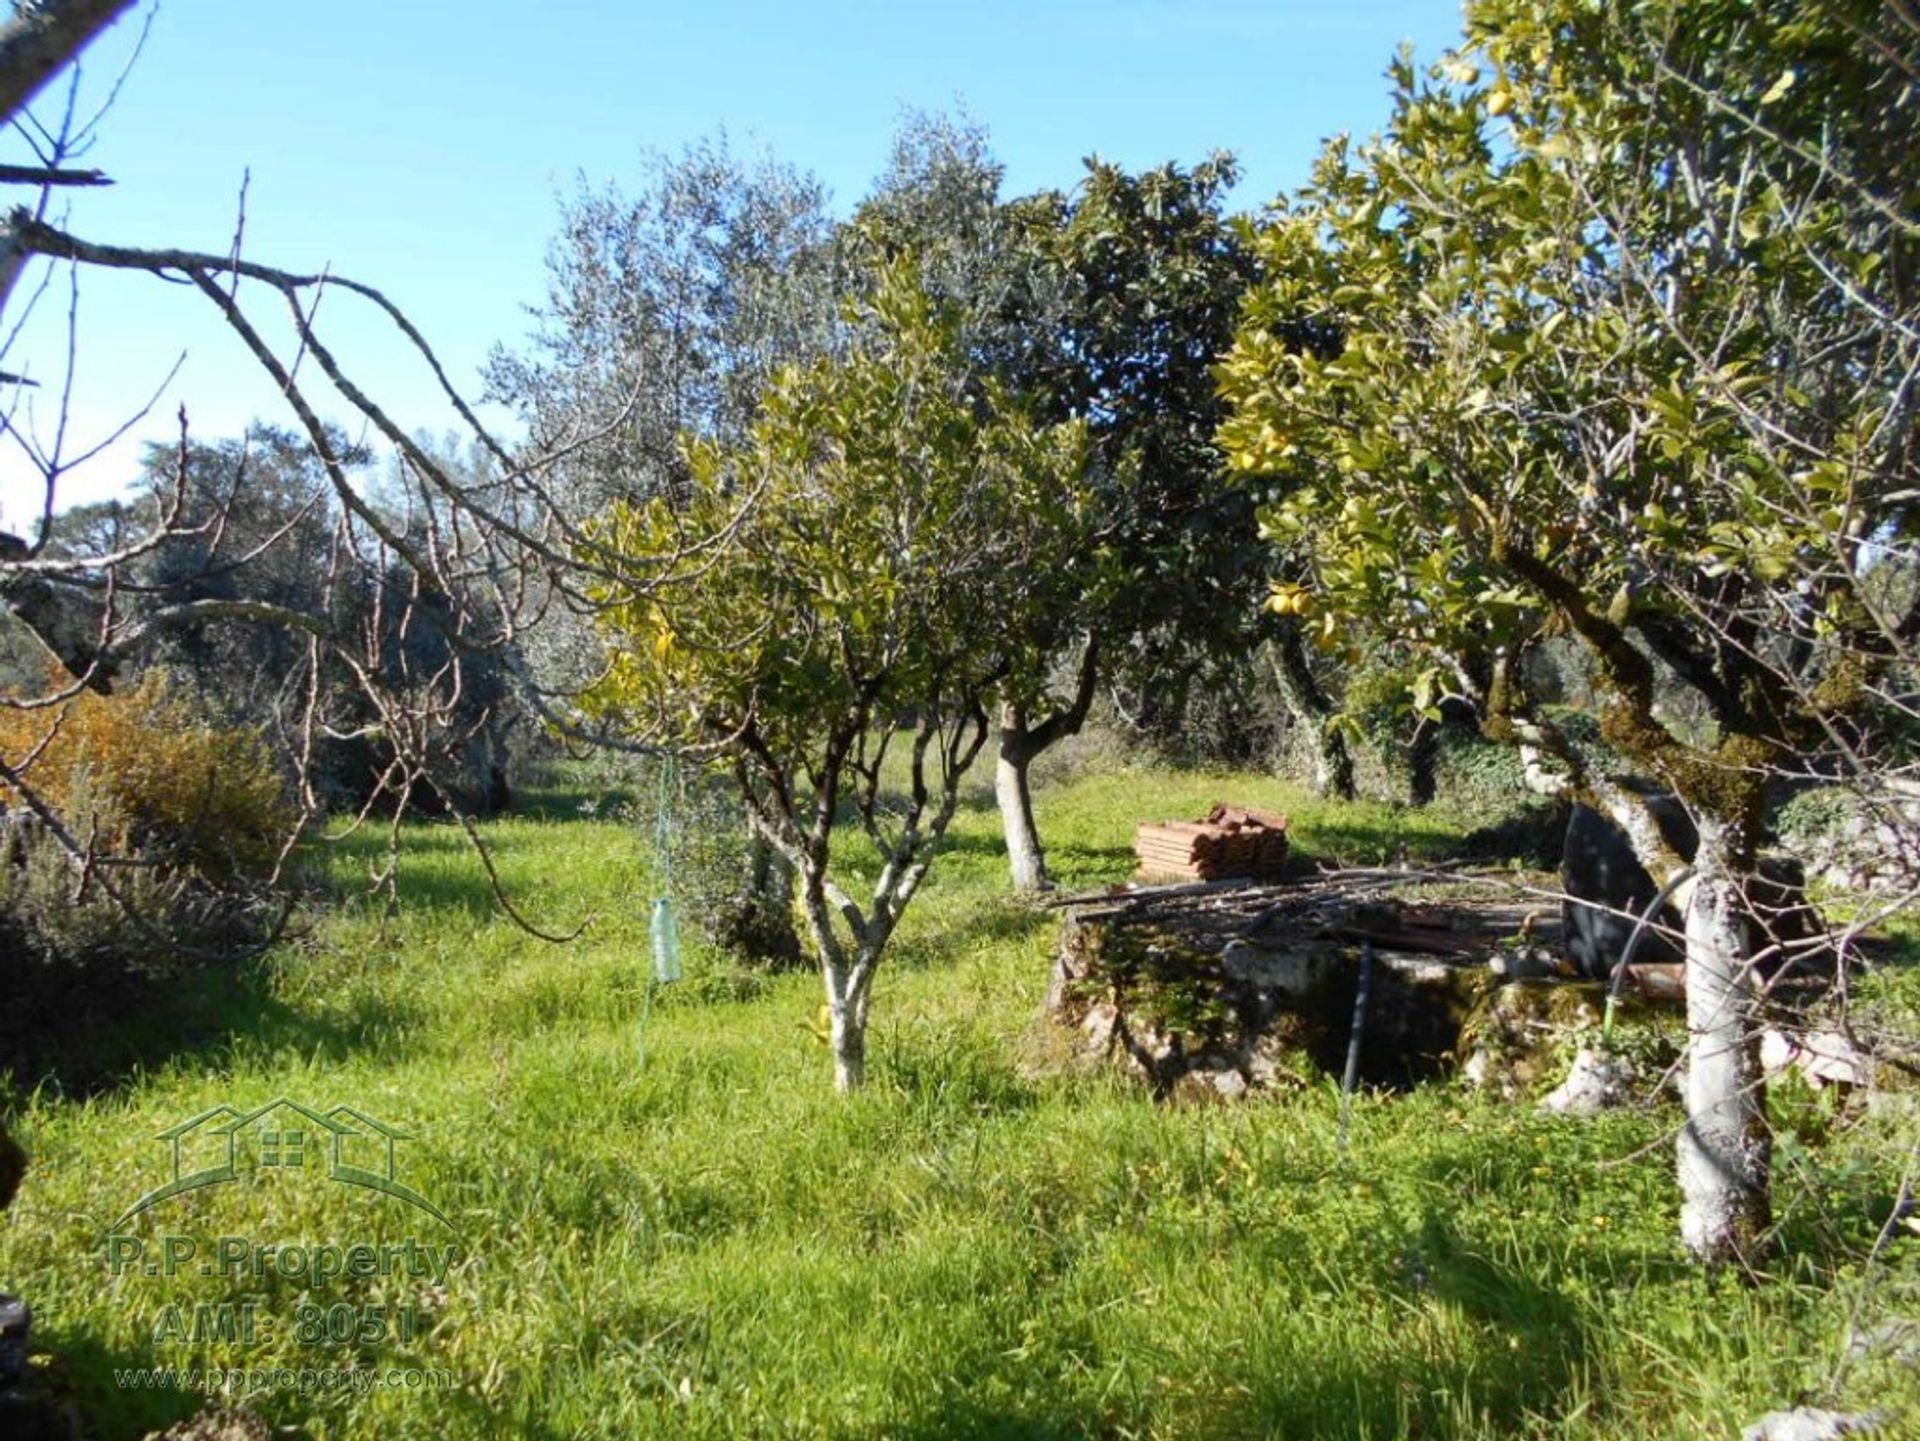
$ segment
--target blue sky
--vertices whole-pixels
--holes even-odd
[[[408,310],[469,389],[490,345],[526,334],[525,307],[540,301],[556,197],[579,171],[594,179],[633,177],[644,149],[673,150],[720,127],[822,176],[844,211],[880,169],[902,110],[965,107],[990,129],[1011,193],[1072,184],[1092,151],[1133,167],[1232,148],[1246,167],[1236,202],[1249,209],[1302,181],[1323,136],[1375,130],[1385,113],[1383,66],[1403,39],[1431,58],[1457,36],[1459,0],[1195,0],[1191,3],[979,0],[967,5],[751,0],[426,4],[337,0],[326,5],[162,0],[146,44],[88,160],[117,178],[113,190],[72,194],[66,223],[90,240],[223,251],[231,246],[243,177],[249,174],[244,247],[253,258],[294,269],[327,269],[378,285]],[[197,435],[232,435],[254,414],[287,419],[281,403],[198,295],[141,276],[84,276],[69,452],[101,439],[147,398],[184,351],[182,372],[144,426],[63,482],[62,503],[113,493],[131,474],[139,436],[171,436],[183,403]],[[321,313],[338,352],[410,427],[447,423],[423,371],[336,292]],[[59,385],[68,300],[63,281],[46,294],[4,364],[40,377],[37,422],[48,433]],[[39,504],[39,487],[10,444],[0,459],[0,527],[16,529]],[[140,30],[142,9],[101,40],[86,60],[82,95],[103,94]],[[27,292],[21,287],[6,315],[11,328]]]

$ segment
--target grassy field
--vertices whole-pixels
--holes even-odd
[[[1844,1360],[1850,1323],[1919,1310],[1920,1269],[1906,1233],[1863,1264],[1891,1211],[1912,1126],[1894,1107],[1826,1132],[1814,1107],[1781,1165],[1781,1255],[1764,1278],[1696,1273],[1676,1244],[1670,1108],[1567,1123],[1446,1086],[1358,1103],[1349,1159],[1336,1154],[1337,1097],[1331,1084],[1239,1108],[1170,1109],[1110,1081],[1034,1073],[1035,1029],[1058,920],[1007,901],[993,814],[980,802],[963,816],[878,983],[869,1088],[850,1100],[833,1095],[811,977],[760,978],[691,954],[687,981],[654,1001],[642,1068],[635,1046],[646,972],[647,853],[631,828],[578,817],[575,795],[550,793],[533,813],[490,826],[505,882],[535,920],[558,927],[597,917],[580,942],[549,946],[503,922],[457,832],[413,828],[396,920],[351,901],[251,976],[204,982],[128,1045],[184,1036],[185,1046],[92,1098],[22,1097],[13,1121],[36,1166],[0,1231],[0,1282],[34,1304],[52,1373],[115,1436],[136,1436],[196,1410],[185,1390],[116,1384],[116,1370],[153,1366],[352,1368],[396,1385],[261,1391],[249,1404],[316,1437],[497,1436],[1730,1437],[1761,1412],[1806,1400],[1888,1407],[1894,1434],[1920,1435],[1920,1387],[1910,1369]],[[325,1110],[344,1103],[404,1128],[395,1172],[447,1214],[461,1249],[447,1276],[335,1279],[111,1272],[105,1238],[117,1214],[172,1173],[161,1131],[216,1104],[252,1108],[282,1095]],[[1317,804],[1267,778],[1110,771],[1055,784],[1039,800],[1055,870],[1069,886],[1121,877],[1135,819],[1195,814],[1218,797],[1293,810],[1304,850],[1352,859],[1445,852],[1462,817]],[[124,1228],[156,1250],[166,1235],[304,1246],[456,1241],[432,1217],[309,1168],[196,1191],[158,1204]],[[413,1338],[302,1342],[297,1320],[312,1303],[418,1315]],[[171,1305],[253,1301],[252,1343],[159,1340]],[[369,859],[350,847],[335,866],[344,887]]]

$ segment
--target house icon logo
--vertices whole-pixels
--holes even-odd
[[[255,1173],[324,1167],[328,1180],[388,1195],[420,1210],[457,1232],[451,1221],[425,1197],[395,1176],[395,1142],[410,1139],[408,1134],[353,1107],[340,1104],[324,1114],[283,1096],[248,1112],[221,1103],[159,1133],[156,1139],[169,1145],[173,1178],[142,1196],[108,1228],[113,1231],[156,1204],[185,1193],[238,1180]]]

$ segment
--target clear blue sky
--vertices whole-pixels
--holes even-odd
[[[1402,40],[1430,59],[1457,37],[1459,0],[982,0],[965,5],[775,0],[417,4],[347,0],[318,4],[162,0],[147,43],[89,160],[118,179],[112,191],[73,193],[66,221],[90,240],[227,251],[243,176],[250,170],[244,246],[253,258],[295,269],[330,269],[379,285],[408,310],[470,389],[490,344],[525,335],[527,306],[540,301],[556,196],[579,171],[594,179],[633,177],[645,148],[672,150],[719,127],[820,175],[845,211],[879,170],[901,111],[964,106],[990,129],[1011,193],[1072,184],[1089,152],[1134,166],[1234,149],[1246,168],[1236,202],[1248,209],[1301,182],[1325,135],[1374,131],[1385,115],[1384,63]],[[286,420],[284,408],[198,295],[143,278],[87,276],[83,283],[71,450],[102,437],[152,392],[184,349],[186,366],[139,435],[170,436],[183,403],[198,435],[233,435],[255,414]],[[339,351],[411,427],[446,423],[423,375],[337,295],[325,302]],[[41,377],[39,424],[47,431],[57,393],[67,296],[56,287],[5,362]],[[113,493],[132,473],[132,437],[65,482],[62,503]],[[87,58],[84,93],[99,95],[124,61],[144,9],[106,35]],[[10,443],[0,459],[0,526],[19,527],[39,497]]]

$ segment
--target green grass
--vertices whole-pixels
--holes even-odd
[[[1678,1253],[1668,1110],[1569,1124],[1443,1086],[1357,1104],[1349,1159],[1336,1154],[1338,1098],[1330,1084],[1240,1108],[1166,1109],[1111,1081],[1035,1073],[1035,1027],[1059,920],[1007,901],[993,813],[978,801],[964,815],[878,980],[868,1090],[835,1097],[826,1050],[808,1030],[821,996],[811,977],[745,978],[694,951],[687,982],[656,999],[640,1069],[635,1040],[646,971],[647,856],[631,831],[577,817],[557,795],[533,814],[491,826],[505,883],[536,921],[556,927],[598,917],[581,942],[550,947],[498,919],[456,832],[414,827],[396,920],[351,901],[249,979],[199,982],[193,1035],[168,1059],[90,1098],[26,1097],[13,1118],[36,1167],[0,1229],[0,1281],[33,1302],[54,1375],[113,1436],[134,1436],[194,1411],[190,1395],[115,1386],[116,1366],[445,1367],[451,1389],[259,1395],[257,1407],[318,1437],[638,1436],[1717,1437],[1794,1400],[1870,1400],[1916,1423],[1920,1384],[1857,1366],[1833,1387],[1868,1248],[1890,1211],[1909,1122],[1881,1115],[1797,1152],[1780,1179],[1783,1251],[1764,1279],[1700,1275]],[[300,1296],[288,1282],[108,1274],[103,1241],[113,1216],[166,1174],[159,1130],[215,1103],[257,1104],[281,1094],[324,1107],[345,1102],[406,1128],[398,1172],[455,1220],[464,1252],[439,1296],[412,1280],[333,1282],[321,1301],[419,1306],[432,1327],[411,1344],[301,1346],[287,1331]],[[1040,796],[1054,870],[1069,887],[1123,877],[1136,820],[1196,814],[1218,797],[1291,810],[1302,849],[1323,856],[1440,855],[1471,817],[1318,804],[1267,778],[1128,772],[1080,777]],[[160,1204],[128,1229],[281,1242],[444,1241],[438,1225],[398,1202],[298,1173],[212,1188]],[[153,1324],[166,1303],[247,1298],[279,1329],[251,1346],[157,1344]],[[1861,1314],[1872,1319],[1920,1282],[1909,1241],[1884,1252]],[[336,866],[343,883],[365,866],[352,849]]]

